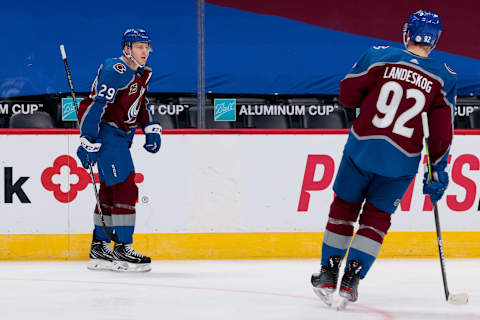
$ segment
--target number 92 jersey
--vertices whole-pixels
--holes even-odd
[[[101,121],[129,133],[138,125],[143,126],[152,121],[151,116],[146,107],[148,101],[145,95],[147,91],[148,84],[152,75],[151,68],[145,67],[143,73],[134,72],[121,58],[114,58],[108,59],[100,66],[95,80],[92,85],[91,92],[88,98],[83,99],[79,107],[79,116],[81,135],[85,136],[91,140],[95,140],[98,136]]]
[[[398,177],[411,175],[417,172],[423,146],[423,131],[421,113],[427,112],[430,132],[429,145],[432,162],[443,170],[446,163],[453,134],[453,121],[456,96],[456,73],[446,65],[432,59],[418,56],[397,48],[383,46],[370,48],[353,67],[352,71],[341,81],[339,99],[342,105],[349,108],[360,108],[359,116],[354,120],[344,152],[352,158],[356,165],[365,170],[387,177]]]

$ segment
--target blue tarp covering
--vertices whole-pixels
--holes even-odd
[[[62,92],[70,92],[58,46],[63,43],[66,49],[74,84],[76,91],[88,92],[99,66],[107,57],[121,57],[121,37],[124,30],[131,26],[147,28],[154,42],[154,50],[148,62],[155,71],[150,90],[157,92],[196,92],[196,5],[194,1],[184,0],[169,0],[142,2],[105,0],[107,1],[27,1],[23,3],[12,1],[2,3],[0,37],[2,41],[1,59],[4,63],[0,77],[0,97],[31,95]]]
[[[0,54],[4,65],[0,74],[0,97],[10,97],[65,92],[69,90],[58,47],[63,43],[66,48],[76,91],[87,92],[96,74],[96,70],[106,57],[121,56],[120,38],[124,29],[131,26],[147,28],[154,41],[154,52],[150,55],[149,64],[154,70],[149,92],[173,92],[196,93],[196,2],[187,0],[167,0],[136,4],[129,1],[106,1],[100,2],[78,2],[70,3],[61,1],[16,3],[4,3],[0,16],[3,26],[0,30],[3,48]],[[356,60],[369,46],[376,45],[404,46],[399,42],[393,42],[324,28],[277,16],[260,14],[206,3],[206,89],[215,93],[278,94],[338,94],[338,84]],[[459,95],[480,95],[480,60],[434,50],[432,57],[446,61],[458,73],[459,83]]]

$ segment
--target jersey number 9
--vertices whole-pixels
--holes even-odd
[[[104,97],[108,100],[112,100],[114,96],[116,91],[115,88],[108,88],[104,83],[103,85],[102,83],[101,88],[97,95],[100,97]]]
[[[412,137],[414,129],[405,126],[405,123],[415,117],[423,110],[426,100],[425,95],[420,90],[411,88],[406,90],[406,99],[415,99],[414,105],[398,116],[398,118],[396,117],[398,108],[404,97],[403,93],[403,89],[401,85],[394,81],[389,81],[382,86],[376,105],[378,111],[385,116],[381,117],[377,113],[372,120],[373,125],[378,128],[386,128],[390,126],[396,118],[397,118],[394,124],[392,131],[394,133],[408,138]],[[387,103],[390,96],[391,96],[389,103]]]

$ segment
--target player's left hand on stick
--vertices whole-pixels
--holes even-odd
[[[89,165],[95,165],[97,161],[98,152],[100,149],[102,144],[99,142],[94,143],[90,141],[90,140],[83,136],[80,139],[80,145],[77,150],[77,156],[80,160],[84,168],[87,169],[89,168]]]
[[[152,122],[144,126],[143,130],[145,134],[145,139],[146,141],[143,147],[149,152],[154,153],[158,152],[160,150],[161,142],[161,138],[162,128],[158,122]]]
[[[427,194],[430,195],[430,199],[432,204],[436,204],[437,201],[441,199],[444,193],[447,188],[449,181],[448,173],[442,170],[435,170],[435,166],[432,166],[432,176],[433,180],[429,181],[428,169],[426,173],[425,171],[423,182],[424,186],[423,187],[423,194]]]

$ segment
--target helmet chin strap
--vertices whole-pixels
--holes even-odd
[[[144,66],[139,63],[138,62],[131,54],[131,53],[127,53],[124,48],[123,53],[123,55],[130,60],[137,66],[138,70],[139,71],[143,70]],[[131,52],[131,47],[128,48],[130,48],[130,52]]]

